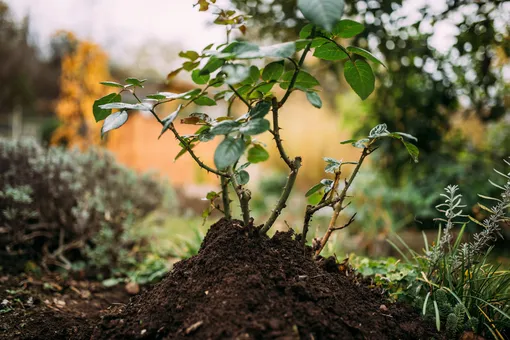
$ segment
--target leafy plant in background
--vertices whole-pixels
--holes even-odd
[[[462,195],[458,194],[458,186],[448,186],[441,196],[445,198],[445,202],[437,206],[438,210],[444,214],[444,218],[437,219],[444,224],[434,245],[429,245],[425,237],[425,254],[419,254],[408,248],[411,258],[398,248],[404,258],[421,273],[421,277],[407,288],[408,295],[422,310],[423,314],[434,319],[438,330],[444,328],[452,339],[464,330],[470,330],[483,335],[491,335],[496,339],[504,339],[504,331],[510,328],[510,271],[500,270],[499,265],[489,263],[488,258],[493,244],[501,236],[501,226],[510,223],[507,213],[510,206],[510,172],[506,173],[495,170],[504,180],[502,185],[490,180],[490,184],[502,191],[499,197],[479,196],[493,205],[478,204],[489,215],[481,222],[469,216],[469,219],[483,229],[472,236],[472,241],[462,242],[468,221],[463,213]],[[456,238],[453,234],[454,228],[458,223],[462,226]],[[510,159],[504,162],[510,166]]]
[[[23,270],[24,261],[32,261],[48,269],[61,268],[68,270],[79,268],[106,275],[115,268],[123,266],[126,252],[144,242],[128,237],[131,224],[159,206],[164,197],[170,190],[149,174],[141,175],[118,164],[111,154],[93,149],[83,153],[76,150],[69,151],[62,148],[52,147],[47,149],[30,140],[12,141],[0,139],[0,216],[0,252],[2,260],[15,259],[19,267],[10,265],[9,270]]]
[[[161,92],[140,98],[136,89],[143,88],[145,79],[127,78],[125,84],[107,81],[102,84],[119,90],[97,100],[94,104],[93,109],[96,121],[104,120],[102,134],[120,127],[128,120],[130,110],[149,111],[162,126],[161,135],[170,131],[178,141],[182,149],[175,159],[187,152],[201,168],[218,176],[221,183],[221,191],[208,193],[208,198],[213,206],[222,211],[227,219],[231,219],[231,201],[228,187],[232,186],[242,212],[242,220],[245,226],[253,224],[250,207],[251,193],[245,186],[250,180],[248,169],[251,164],[262,162],[268,159],[269,154],[255,136],[268,132],[273,136],[280,156],[289,169],[289,174],[275,206],[267,220],[258,230],[262,233],[268,232],[286,205],[302,163],[301,156],[291,157],[286,153],[280,134],[279,116],[280,111],[295,90],[304,92],[310,104],[318,108],[323,104],[318,92],[319,81],[304,69],[305,60],[312,50],[316,58],[332,61],[344,61],[344,77],[360,98],[365,99],[374,91],[375,77],[370,63],[383,65],[383,63],[368,51],[355,46],[345,47],[338,42],[340,38],[350,38],[363,31],[363,25],[348,19],[340,20],[343,14],[344,2],[337,0],[299,1],[298,8],[310,23],[302,29],[298,40],[269,46],[260,46],[244,41],[230,41],[231,32],[235,29],[245,32],[247,16],[234,11],[218,9],[215,24],[226,26],[227,42],[218,45],[210,44],[200,52],[192,51],[180,52],[180,56],[187,59],[180,68],[168,74],[170,79],[180,72],[190,72],[193,83],[204,86],[181,94]],[[356,163],[327,159],[326,171],[335,175],[335,179],[316,186],[311,191],[324,190],[324,196],[318,203],[307,207],[301,239],[305,243],[309,223],[314,213],[325,207],[334,207],[334,213],[324,237],[315,241],[315,254],[319,255],[333,231],[345,228],[349,223],[341,227],[336,226],[337,219],[343,209],[347,194],[364,160],[377,149],[379,140],[388,137],[400,140],[414,159],[418,157],[418,148],[405,140],[413,137],[403,133],[390,133],[384,123],[372,129],[368,138],[349,142],[363,150],[359,159]],[[190,112],[180,123],[195,125],[199,128],[194,134],[182,136],[177,130],[174,121],[192,104],[203,106],[215,106],[220,101],[224,101],[227,107],[225,115],[214,119],[204,112]],[[194,149],[199,143],[206,143],[218,137],[222,139],[214,152],[214,166],[206,164],[195,154]],[[163,118],[157,113],[161,105],[176,101],[181,103],[173,113]],[[356,164],[355,169],[342,187],[341,170],[343,164]],[[235,117],[232,111],[233,104],[237,99],[247,108],[242,115]],[[249,62],[255,59],[272,59],[261,69]],[[200,0],[200,10],[207,10],[215,1]],[[122,102],[122,96],[129,92],[136,103]],[[279,99],[273,88],[278,85],[285,93]],[[265,117],[271,112],[272,122]],[[299,58],[294,56],[301,51]]]

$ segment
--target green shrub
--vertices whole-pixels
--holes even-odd
[[[415,253],[401,241],[411,254],[411,258],[407,257],[402,250],[398,249],[401,253],[421,274],[417,281],[407,288],[407,298],[421,309],[424,315],[435,320],[437,328],[445,330],[450,338],[454,338],[464,329],[471,330],[486,337],[490,335],[497,339],[503,339],[501,334],[502,330],[510,328],[510,271],[500,270],[499,264],[489,263],[489,254],[494,244],[502,235],[502,229],[510,220],[507,214],[510,207],[510,174],[495,170],[501,180],[490,181],[500,192],[499,197],[478,195],[488,203],[478,205],[487,215],[481,222],[469,216],[463,215],[463,209],[467,206],[462,204],[462,195],[458,193],[458,186],[448,186],[442,195],[444,202],[436,207],[445,217],[436,219],[443,223],[435,243],[430,245],[426,241],[424,254]],[[479,229],[468,242],[461,242],[469,220],[475,224]],[[456,237],[452,235],[455,225],[463,225]],[[510,166],[510,161],[505,160],[506,165]]]
[[[168,189],[150,175],[140,175],[118,164],[112,155],[105,151],[94,149],[84,152],[53,147],[45,149],[32,140],[14,141],[0,139],[0,251],[5,259],[16,256],[39,263],[48,270],[56,266],[71,270],[73,262],[81,261],[98,270],[104,270],[116,265],[120,260],[120,250],[130,248],[134,243],[127,236],[126,227],[160,205]],[[17,261],[21,267],[11,269],[22,269],[23,262]]]

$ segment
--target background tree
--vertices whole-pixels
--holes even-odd
[[[56,35],[53,45],[55,50],[60,51],[63,55],[61,60],[62,70],[60,81],[60,96],[56,108],[56,112],[61,124],[52,137],[52,142],[57,144],[72,145],[82,148],[88,145],[97,144],[100,140],[100,128],[95,123],[94,119],[90,114],[90,109],[96,98],[106,94],[105,88],[98,83],[102,80],[110,78],[108,58],[105,52],[97,45],[87,41],[80,41],[70,32],[61,32]]]

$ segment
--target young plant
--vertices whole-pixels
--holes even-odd
[[[358,47],[340,45],[340,38],[349,39],[362,32],[364,28],[363,24],[347,19],[341,20],[344,4],[343,0],[299,0],[298,7],[310,23],[301,30],[299,40],[262,47],[246,41],[230,41],[232,30],[245,31],[248,17],[233,10],[218,9],[215,24],[226,26],[226,42],[218,45],[210,44],[201,51],[184,51],[179,54],[185,61],[182,66],[168,75],[169,81],[180,72],[190,72],[192,81],[201,87],[184,93],[161,92],[149,95],[142,99],[138,95],[138,90],[144,86],[145,79],[127,78],[125,84],[106,82],[102,84],[119,90],[95,101],[93,110],[96,121],[104,120],[102,133],[121,127],[127,120],[132,110],[149,111],[162,126],[161,135],[170,131],[178,141],[182,149],[175,159],[187,152],[201,168],[218,176],[222,190],[207,195],[212,207],[221,210],[227,219],[231,218],[231,202],[228,187],[232,187],[241,208],[244,225],[253,225],[250,209],[251,192],[245,187],[251,178],[247,170],[250,165],[269,159],[269,153],[255,137],[266,132],[272,133],[279,155],[290,170],[286,183],[275,206],[267,220],[258,230],[262,233],[268,233],[286,205],[302,163],[301,156],[289,156],[286,151],[280,133],[279,115],[282,108],[295,91],[304,92],[309,102],[318,109],[323,105],[318,93],[319,81],[305,70],[305,61],[312,52],[314,57],[331,62],[344,61],[344,75],[347,82],[362,99],[366,99],[373,91],[375,86],[375,77],[369,62],[385,66],[382,62],[369,52]],[[406,134],[388,132],[385,125],[380,125],[370,132],[369,138],[354,142],[355,146],[364,149],[354,171],[340,193],[336,192],[340,186],[341,164],[352,164],[332,160],[328,171],[335,174],[335,180],[329,184],[323,200],[318,204],[307,208],[302,238],[305,243],[309,223],[314,213],[328,205],[336,208],[327,232],[316,251],[318,255],[327,241],[331,232],[338,229],[335,224],[349,189],[365,158],[377,149],[376,142],[383,137],[400,138],[415,160],[419,151],[403,138],[414,138]],[[214,153],[214,165],[208,165],[197,156],[193,149],[200,143],[207,143],[216,138],[222,138]],[[202,107],[213,106],[225,101],[226,111],[223,116],[212,118],[207,113],[194,111],[193,104]],[[198,126],[193,135],[180,135],[174,123],[179,115],[183,116],[188,111],[180,123]],[[163,105],[175,101],[181,102],[177,109],[162,119],[159,110]],[[232,108],[236,100],[244,105],[245,109],[241,115],[233,115]],[[203,11],[216,6],[214,1],[201,0],[197,3]],[[257,58],[268,62],[261,70],[250,62]],[[130,94],[135,103],[122,102],[122,94]],[[284,91],[281,96],[273,88],[278,85]]]
[[[436,207],[446,217],[437,219],[445,224],[439,233],[435,245],[429,246],[428,242],[425,243],[425,254],[419,254],[407,248],[412,256],[412,261],[399,249],[404,258],[413,263],[422,274],[420,279],[407,290],[413,301],[417,301],[424,314],[435,319],[438,330],[445,329],[450,338],[454,338],[463,330],[470,330],[483,335],[491,335],[496,339],[503,339],[502,330],[510,328],[510,271],[500,270],[498,264],[491,264],[488,260],[492,245],[501,235],[501,226],[510,221],[507,213],[510,206],[510,171],[508,174],[495,170],[505,181],[504,185],[489,181],[493,185],[502,190],[501,197],[478,196],[495,203],[489,207],[479,203],[479,206],[489,214],[481,223],[470,216],[468,220],[458,220],[464,217],[462,210],[462,195],[458,194],[458,186],[445,187],[444,202]],[[461,242],[469,219],[484,228],[473,236],[473,240],[469,242]],[[455,224],[461,224],[462,228],[455,239],[452,233]],[[506,164],[510,166],[510,161],[504,160]]]

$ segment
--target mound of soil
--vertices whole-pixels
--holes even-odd
[[[401,305],[390,305],[380,293],[370,289],[354,276],[340,271],[333,259],[313,260],[309,252],[305,252],[291,232],[278,233],[272,238],[257,234],[253,227],[243,228],[238,221],[221,220],[209,230],[198,255],[178,263],[165,279],[150,290],[133,298],[129,304],[116,307],[106,315],[94,330],[92,339],[308,339],[426,339],[438,337],[432,326],[422,321],[417,313]]]

